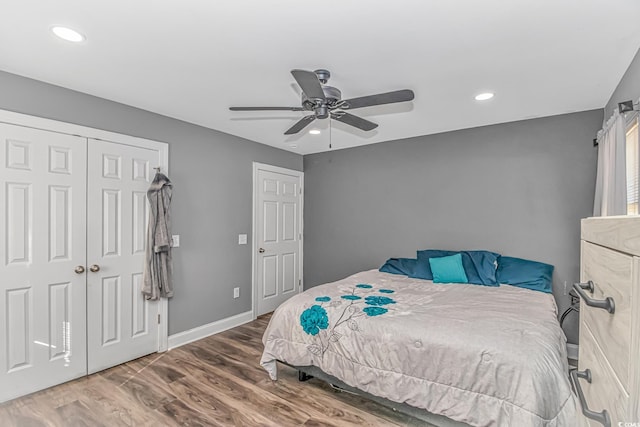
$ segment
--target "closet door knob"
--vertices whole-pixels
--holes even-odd
[[[91,272],[95,273],[99,271],[100,271],[100,266],[96,264],[94,264],[90,266],[89,269]]]
[[[85,272],[85,268],[82,266],[80,265],[75,267],[74,272],[77,274],[81,274]]]
[[[259,252],[258,250],[259,253],[264,253],[265,251],[265,249],[263,248],[259,248]]]

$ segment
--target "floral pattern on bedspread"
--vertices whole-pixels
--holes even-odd
[[[320,296],[315,298],[315,302],[320,302],[304,310],[300,316],[300,324],[305,333],[314,337],[315,341],[307,346],[307,350],[314,355],[323,355],[332,344],[340,340],[344,334],[339,331],[346,328],[357,333],[360,329],[358,321],[370,317],[383,315],[388,312],[389,308],[382,307],[397,303],[391,297],[375,295],[376,292],[387,294],[395,293],[394,290],[381,288],[376,290],[372,284],[356,284],[350,293],[340,295],[341,300],[334,300],[329,296]],[[325,308],[339,308],[332,311],[333,323],[330,318]]]

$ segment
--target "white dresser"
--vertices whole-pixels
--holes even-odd
[[[572,375],[582,406],[579,410],[579,425],[599,426],[640,425],[640,216],[635,216],[584,218],[581,225],[581,283],[573,286],[581,292],[580,319],[579,368]]]

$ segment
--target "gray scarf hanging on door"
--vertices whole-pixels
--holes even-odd
[[[147,196],[149,203],[149,220],[147,236],[146,254],[142,293],[148,300],[156,300],[162,297],[173,297],[172,274],[171,241],[172,242],[170,209],[172,194],[172,184],[168,177],[161,173],[157,172],[147,192]]]

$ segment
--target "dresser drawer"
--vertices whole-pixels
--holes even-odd
[[[582,300],[580,310],[582,322],[589,329],[624,388],[629,392],[631,333],[631,292],[633,261],[631,256],[587,242],[582,241],[582,263],[581,281],[586,282],[590,280],[594,283],[594,292],[590,297],[600,300],[610,296],[615,301],[615,312],[611,314],[605,310],[587,306]]]
[[[590,369],[593,382],[589,383],[584,379],[579,379],[580,385],[585,395],[586,401],[590,410],[599,412],[606,409],[611,417],[611,426],[615,427],[620,422],[628,421],[627,413],[629,402],[629,396],[611,370],[603,352],[596,342],[594,336],[583,322],[580,327],[579,370]],[[602,426],[598,423],[589,419],[589,426]],[[580,413],[581,408],[577,408]]]

